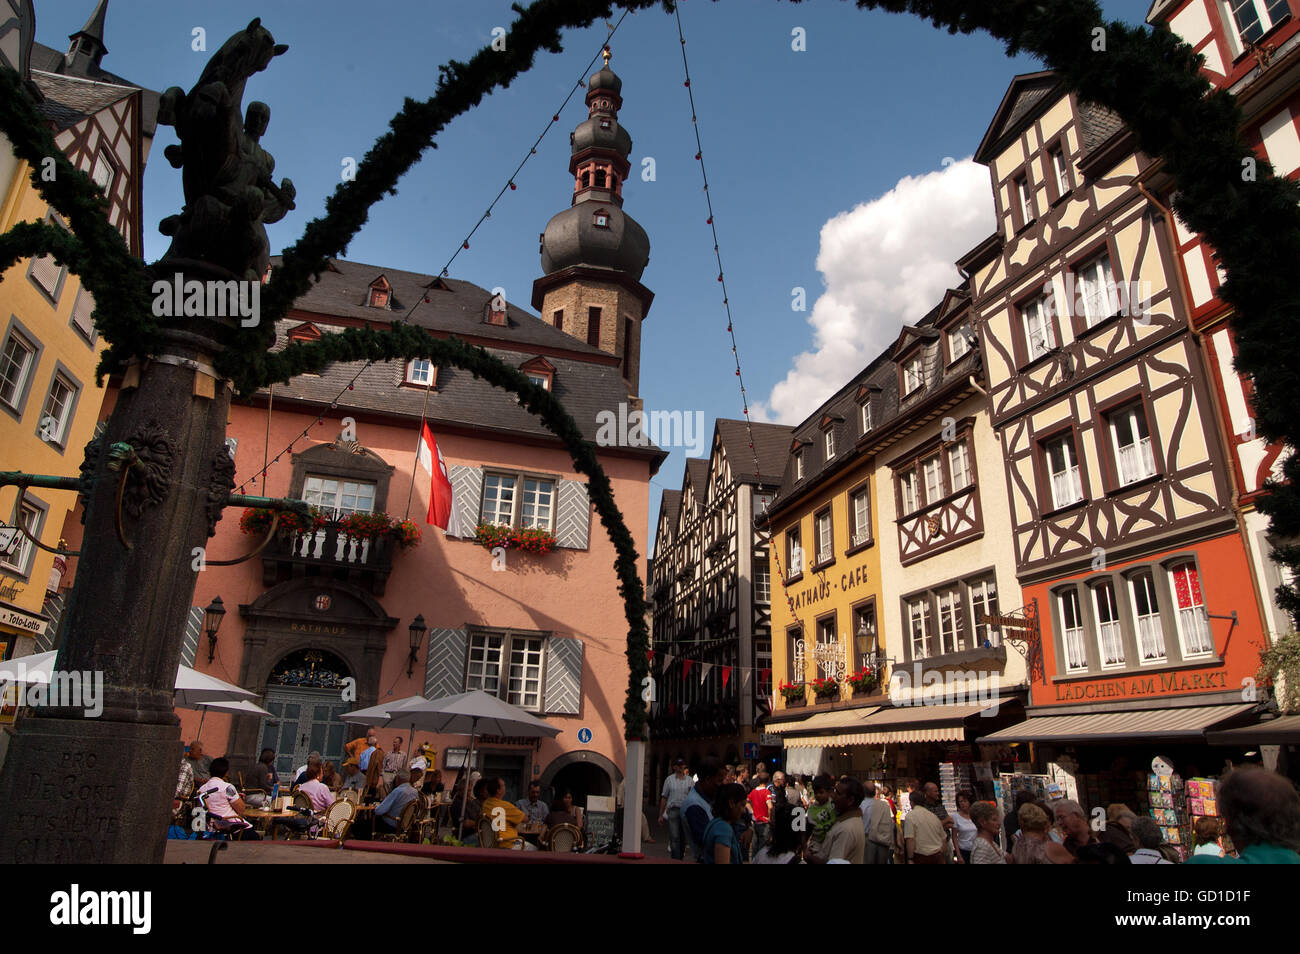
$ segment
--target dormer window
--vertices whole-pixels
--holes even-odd
[[[867,433],[872,429],[872,411],[869,396],[861,405],[861,423],[863,435]]]
[[[794,455],[795,471],[795,477],[796,481],[803,479],[804,475],[803,454],[803,450],[797,450]]]
[[[595,212],[593,220],[596,227],[601,228],[609,228],[609,215],[607,210],[600,209]]]
[[[523,363],[520,368],[530,382],[548,391],[553,390],[555,367],[543,357],[538,356]]]
[[[829,427],[825,432],[824,437],[824,442],[826,458],[829,462],[835,455],[835,437],[833,427]]]
[[[921,356],[917,354],[906,361],[904,368],[904,394],[909,395],[923,386],[924,382],[924,376]]]
[[[408,362],[406,372],[405,383],[422,387],[433,387],[436,382],[437,371],[429,359],[417,358]]]
[[[310,322],[306,322],[288,330],[287,335],[288,342],[309,342],[318,340],[321,336],[321,333],[317,327]]]
[[[370,307],[385,308],[390,308],[391,286],[385,277],[381,275],[370,285],[366,304]]]
[[[972,350],[973,332],[968,321],[963,323],[948,333],[948,339],[950,362],[954,362],[963,357]]]

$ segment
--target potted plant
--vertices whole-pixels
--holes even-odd
[[[874,691],[879,684],[879,674],[871,667],[865,666],[848,676],[847,680],[853,691],[854,696],[868,695]]]
[[[779,686],[779,691],[786,703],[788,708],[803,705],[806,698],[806,688],[804,684],[800,683],[791,683],[783,680]]]
[[[277,524],[277,530],[282,533],[309,532],[320,529],[326,525],[326,516],[316,508],[310,508],[309,513],[305,515],[292,511],[278,511],[268,508],[246,508],[241,515],[239,525],[242,532],[256,536],[265,536],[274,520]]]
[[[421,528],[413,521],[409,520],[396,521],[389,530],[397,546],[404,550],[415,547],[420,543],[422,536]]]
[[[338,521],[339,530],[348,536],[360,539],[372,539],[382,534],[390,532],[392,524],[387,514],[382,512],[354,512],[347,515]]]
[[[819,702],[833,699],[838,696],[840,687],[838,681],[833,677],[819,677],[811,683],[815,696]]]
[[[504,549],[515,549],[540,555],[551,552],[559,544],[553,532],[539,528],[521,529],[508,526],[480,523],[475,529],[475,541],[480,545],[490,550],[500,547]]]

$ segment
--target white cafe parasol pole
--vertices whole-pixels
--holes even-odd
[[[465,784],[462,795],[462,808],[461,817],[458,828],[457,840],[463,840],[463,830],[472,773],[473,757],[476,738],[476,729],[478,717],[473,717],[471,725],[471,742],[464,771],[465,779]]]

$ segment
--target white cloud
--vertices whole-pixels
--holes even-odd
[[[913,324],[939,303],[945,290],[962,281],[953,262],[993,232],[995,225],[988,169],[968,158],[926,175],[902,178],[887,194],[835,216],[823,226],[817,264],[826,288],[814,304],[808,320],[813,330],[813,350],[798,354],[784,379],[774,386],[767,401],[754,403],[756,419],[799,424],[836,390],[894,342],[903,324]]]

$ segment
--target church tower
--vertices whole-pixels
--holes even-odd
[[[590,114],[571,134],[570,172],[574,177],[572,205],[552,218],[539,238],[543,276],[533,283],[532,305],[542,318],[568,334],[622,359],[621,369],[630,397],[638,395],[641,329],[654,295],[639,282],[649,258],[649,239],[643,228],[622,210],[624,184],[630,172],[631,137],[617,119],[622,104],[620,79],[609,67],[610,51],[605,47],[603,68],[590,77],[586,99]]]

